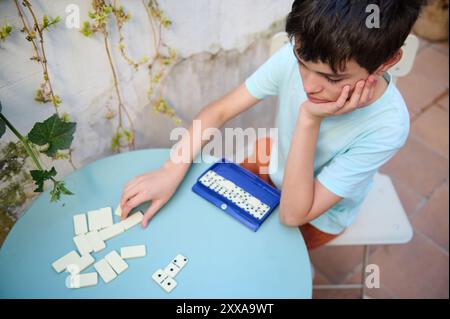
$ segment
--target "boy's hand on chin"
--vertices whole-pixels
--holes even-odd
[[[350,90],[350,86],[348,85],[343,88],[340,96],[336,102],[323,103],[317,104],[308,100],[304,102],[300,109],[300,115],[314,121],[320,121],[327,117],[341,115],[352,112],[358,108],[366,106],[373,97],[377,80],[374,76],[369,76],[368,80],[362,80],[357,83],[353,92],[349,98]]]

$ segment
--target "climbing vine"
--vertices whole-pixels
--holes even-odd
[[[23,0],[22,4],[28,12],[32,18],[33,24],[30,26],[21,7],[18,2],[18,0],[14,0],[18,14],[22,23],[22,27],[21,32],[26,33],[26,38],[32,45],[34,53],[31,59],[39,63],[42,69],[43,79],[39,89],[38,88],[35,94],[35,101],[42,103],[46,103],[51,102],[57,114],[60,113],[58,109],[62,101],[60,97],[54,93],[48,70],[48,67],[44,43],[44,32],[60,21],[60,17],[50,18],[46,15],[43,16],[41,24],[38,20],[29,1],[27,0]]]
[[[172,118],[175,124],[179,125],[183,122],[176,115],[174,110],[164,98],[164,87],[162,84],[158,96],[154,97],[156,85],[161,84],[168,71],[168,66],[174,63],[177,57],[176,52],[162,41],[161,32],[162,27],[168,28],[172,23],[159,7],[157,1],[153,0],[145,1],[141,0],[144,7],[147,13],[152,31],[154,48],[156,52],[154,58],[151,62],[147,56],[142,57],[138,61],[130,57],[126,50],[125,39],[123,32],[123,27],[131,18],[131,14],[125,10],[124,6],[118,4],[116,0],[112,4],[105,0],[92,0],[92,10],[88,14],[90,21],[85,21],[80,32],[87,37],[91,37],[96,33],[101,33],[103,37],[105,49],[111,70],[118,104],[117,110],[118,118],[118,123],[111,144],[113,150],[119,152],[125,147],[124,142],[128,143],[129,149],[134,149],[134,138],[135,132],[133,122],[124,103],[120,92],[119,81],[117,74],[111,55],[107,28],[110,16],[114,15],[119,39],[117,47],[121,55],[126,62],[137,71],[139,67],[148,63],[149,77],[149,84],[148,95],[154,111]],[[125,129],[123,121],[123,113],[125,113],[131,129]],[[112,119],[116,115],[109,113],[106,119]]]
[[[13,0],[21,23],[19,29],[31,45],[33,53],[30,59],[38,64],[42,71],[42,80],[34,96],[35,101],[44,104],[50,104],[54,110],[54,115],[41,122],[37,122],[26,135],[19,132],[2,111],[2,107],[0,102],[0,139],[8,128],[19,141],[5,144],[0,149],[3,158],[0,162],[1,169],[0,182],[5,185],[0,192],[1,197],[6,201],[0,202],[0,208],[9,205],[16,206],[27,197],[24,189],[26,185],[34,185],[34,192],[43,192],[45,183],[52,183],[51,200],[56,202],[63,195],[72,195],[63,182],[56,179],[57,172],[55,167],[46,168],[42,161],[42,156],[46,156],[53,160],[66,159],[76,169],[72,157],[73,150],[71,146],[77,123],[70,122],[70,115],[61,111],[62,99],[55,91],[49,69],[49,63],[47,59],[45,42],[46,34],[60,22],[60,16],[53,18],[47,15],[40,17],[35,12],[31,0]],[[168,116],[177,124],[182,123],[164,97],[164,82],[177,57],[176,51],[168,46],[162,39],[162,29],[171,27],[172,23],[159,6],[156,0],[140,0],[146,12],[151,30],[154,53],[151,60],[147,55],[137,59],[131,57],[127,49],[123,29],[126,24],[131,18],[131,14],[115,0],[111,3],[107,0],[92,0],[92,10],[88,13],[89,20],[84,22],[80,32],[88,38],[98,34],[103,41],[105,53],[111,71],[117,104],[117,112],[107,114],[106,118],[117,122],[114,134],[111,139],[111,146],[114,151],[120,152],[126,149],[135,149],[135,133],[134,124],[121,94],[119,76],[112,58],[112,46],[109,37],[109,18],[114,18],[118,39],[117,48],[122,58],[136,71],[145,66],[148,70],[149,78],[148,97],[154,112]],[[6,24],[0,27],[0,41],[4,42],[10,36],[15,27]],[[10,178],[15,175],[15,179]]]
[[[130,149],[135,149],[134,140],[135,132],[133,122],[124,103],[120,92],[119,81],[115,67],[112,59],[107,28],[108,19],[113,11],[113,6],[105,1],[103,0],[92,0],[92,10],[88,14],[92,22],[86,21],[83,24],[83,28],[79,31],[85,36],[90,37],[97,33],[101,34],[103,38],[104,46],[112,74],[117,101],[117,111],[118,119],[116,129],[111,142],[111,146],[114,151],[121,152],[126,145]],[[130,127],[129,129],[124,126],[123,113],[127,117]],[[109,119],[113,119],[112,115]]]
[[[123,33],[123,25],[131,19],[131,14],[126,12],[124,7],[122,5],[118,5],[116,0],[115,0],[112,7],[112,11],[116,19],[116,25],[119,38],[118,48],[122,57],[123,57],[125,61],[137,71],[141,65],[143,65],[148,62],[149,58],[150,57],[144,56],[138,61],[133,60],[126,52],[126,46],[124,41],[125,39]]]
[[[177,58],[177,54],[175,50],[167,45],[162,39],[162,28],[169,28],[172,23],[162,10],[161,10],[157,1],[155,0],[149,0],[147,4],[144,0],[140,0],[145,8],[152,31],[153,44],[156,52],[155,53],[154,62],[149,64],[149,69],[150,85],[147,93],[153,108],[154,112],[166,115],[173,119],[174,123],[177,125],[182,125],[182,120],[177,117],[174,110],[164,98],[164,91],[165,87],[163,82],[169,71],[169,66],[174,64]],[[159,83],[160,87],[159,94],[155,96],[156,87]]]
[[[52,201],[58,201],[62,195],[72,195],[71,191],[66,188],[65,183],[56,179],[57,172],[55,167],[46,170],[40,157],[44,155],[54,160],[65,158],[69,159],[70,164],[75,168],[72,160],[70,148],[77,123],[71,123],[67,114],[60,116],[59,109],[61,102],[61,98],[55,94],[49,74],[44,42],[44,34],[51,26],[55,25],[60,21],[60,17],[50,18],[46,15],[38,19],[29,0],[22,0],[21,6],[18,1],[14,0],[18,15],[22,24],[20,31],[26,35],[26,40],[32,44],[33,52],[32,60],[37,62],[42,67],[43,80],[35,95],[35,101],[43,103],[51,103],[56,113],[44,121],[35,123],[28,135],[22,135],[2,112],[2,106],[0,102],[0,139],[5,133],[7,128],[14,134],[23,148],[14,147],[8,143],[4,159],[1,163],[3,173],[0,177],[0,182],[7,185],[1,192],[2,197],[12,205],[24,200],[24,193],[18,192],[18,182],[9,178],[11,174],[19,175],[17,168],[23,169],[23,166],[11,165],[17,162],[17,158],[25,158],[24,153],[31,159],[35,169],[25,173],[19,181],[24,182],[30,178],[35,184],[34,192],[44,192],[44,184],[48,181],[54,185],[50,193]],[[6,25],[0,29],[1,37],[3,41],[11,34],[12,26]],[[16,161],[11,161],[11,154],[16,153]],[[32,20],[32,24],[28,23],[28,18]],[[68,153],[61,152],[69,149]]]
[[[55,95],[49,73],[48,62],[46,55],[44,40],[45,32],[55,25],[61,20],[59,16],[52,18],[45,15],[39,21],[29,0],[23,0],[22,3],[23,8],[19,5],[18,0],[14,0],[15,5],[22,24],[22,28],[20,31],[26,35],[26,40],[32,44],[33,54],[30,59],[38,63],[42,70],[43,79],[39,88],[35,93],[35,101],[44,104],[49,102],[53,105],[55,112],[63,121],[67,122],[70,120],[70,116],[66,113],[60,115],[59,110],[62,101],[59,95]],[[68,152],[59,152],[53,156],[53,160],[66,159],[75,171],[76,168],[72,156],[73,150],[69,148]],[[27,12],[33,22],[31,26],[28,22]]]

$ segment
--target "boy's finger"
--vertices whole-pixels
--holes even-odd
[[[345,106],[350,90],[350,86],[345,86],[342,91],[340,96],[336,102],[332,104],[334,113],[338,112],[340,110]]]
[[[134,178],[125,185],[124,190],[125,191],[126,191],[131,188],[137,184],[139,184],[143,177],[144,176],[138,176]]]
[[[340,115],[348,113],[352,111],[357,108],[359,101],[360,100],[365,83],[364,81],[359,81],[356,85],[354,90],[350,99],[345,105],[345,106],[338,110],[335,114],[336,115]]]
[[[154,202],[153,200],[150,206],[144,215],[144,217],[141,223],[142,228],[146,228],[148,224],[148,223],[151,219],[158,211],[163,205],[163,202],[160,200],[155,200]]]
[[[120,205],[122,208],[122,210],[128,200],[136,194],[136,192],[124,191],[123,192],[120,201]]]
[[[376,77],[374,80],[373,89],[371,91],[370,95],[369,100],[372,100],[374,96],[375,92],[375,88],[377,84],[378,80]]]
[[[364,87],[363,92],[359,101],[358,106],[358,107],[366,105],[369,102],[371,93],[373,91],[374,85],[373,86],[374,80],[372,76],[370,76],[366,82]]]
[[[148,200],[147,195],[145,192],[141,192],[137,194],[128,201],[123,208],[121,218],[124,219],[126,218],[131,210],[144,202]]]
[[[138,188],[136,188],[131,191],[130,191],[123,193],[120,205],[122,209],[122,216],[128,217],[127,216],[128,214],[131,209],[128,209],[128,205],[127,204],[130,199],[134,197],[138,194],[140,189]]]
[[[136,183],[125,189],[124,190],[122,194],[123,194],[121,200],[121,204],[124,205],[125,205],[126,199],[125,200],[126,194],[134,194],[131,196],[135,196],[134,195],[140,188],[141,187],[139,183]],[[130,197],[129,195],[128,199]]]
[[[123,194],[121,198],[121,205],[125,205],[127,200],[131,197],[135,195],[142,187],[142,183],[140,182],[143,180],[137,180],[132,184],[124,189]],[[126,197],[127,194],[130,194],[130,196]]]
[[[355,89],[351,97],[346,109],[349,110],[356,109],[361,98],[365,85],[365,81],[359,81],[356,85]]]

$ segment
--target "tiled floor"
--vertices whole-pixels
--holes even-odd
[[[400,198],[414,228],[414,237],[408,244],[392,246],[379,246],[371,248],[370,263],[379,265],[381,288],[368,290],[368,296],[374,298],[449,298],[449,109],[449,53],[448,42],[434,44],[421,40],[421,45],[412,72],[407,76],[398,80],[398,86],[408,105],[411,117],[411,131],[407,144],[395,157],[382,168],[381,172],[388,175],[392,178]],[[316,271],[315,284],[359,283],[361,276],[361,264],[363,251],[361,247],[322,247],[310,253]],[[313,298],[359,298],[359,290],[316,290]]]

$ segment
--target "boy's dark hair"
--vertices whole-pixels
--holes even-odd
[[[421,9],[427,1],[423,0],[294,0],[291,13],[287,16],[286,29],[290,40],[300,41],[300,48],[296,48],[299,56],[306,61],[321,62],[329,64],[333,71],[343,70],[347,61],[353,59],[371,74],[397,52],[403,45],[419,15]],[[366,8],[372,4],[377,5],[380,13],[379,28],[370,28],[365,24],[372,11],[366,12]]]

